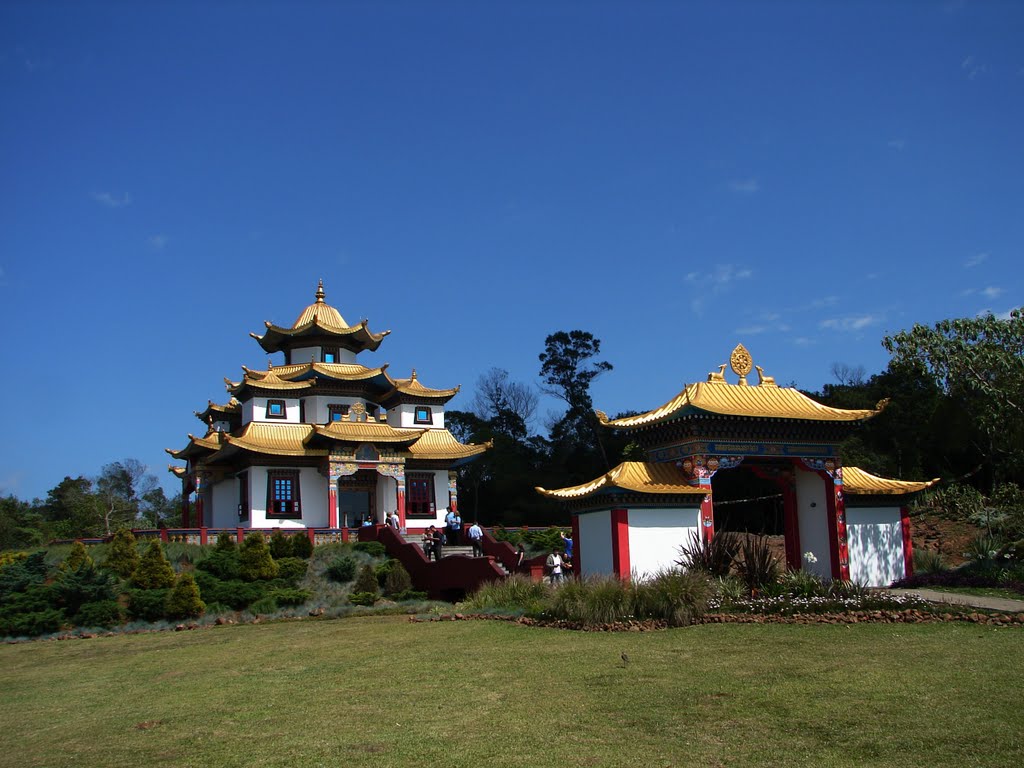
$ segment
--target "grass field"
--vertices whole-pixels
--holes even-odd
[[[1024,631],[962,624],[888,625],[714,625],[647,633],[587,633],[528,628],[501,622],[410,623],[398,616],[221,627],[199,631],[11,645],[0,647],[0,765],[13,766],[713,766],[1016,766],[1024,764]]]

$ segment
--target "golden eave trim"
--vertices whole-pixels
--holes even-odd
[[[940,478],[934,478],[928,481],[911,481],[895,480],[879,477],[857,467],[849,466],[843,468],[843,493],[854,495],[904,495],[918,492],[931,487],[940,482]]]

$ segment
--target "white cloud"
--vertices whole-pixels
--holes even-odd
[[[804,347],[809,346],[816,344],[816,340],[812,339],[808,337],[797,337],[792,340],[795,345]]]
[[[754,194],[760,191],[760,186],[759,181],[755,178],[743,179],[730,181],[727,186],[732,191],[739,194]]]
[[[853,331],[858,331],[881,322],[882,318],[874,315],[868,315],[850,316],[838,318],[830,318],[822,321],[818,324],[821,328],[848,332]]]
[[[118,197],[108,192],[92,192],[92,198],[97,202],[111,208],[118,208],[128,206],[133,202],[130,193],[124,193],[123,197]]]
[[[965,263],[965,268],[972,268],[980,265],[988,259],[988,253],[977,253],[977,254],[970,256]]]
[[[987,66],[978,62],[973,55],[968,55],[961,63],[961,68],[965,73],[968,79],[973,80],[980,74],[985,73]]]
[[[167,244],[169,240],[167,235],[160,233],[149,237],[147,241],[151,248],[158,251],[163,249]]]
[[[754,325],[750,326],[737,328],[733,331],[738,335],[745,336],[762,334],[771,330],[769,326],[765,325]]]
[[[1005,292],[1005,289],[995,286],[990,286],[981,290],[981,294],[987,298],[992,299],[996,298]]]
[[[905,148],[906,144],[905,139],[901,138],[897,138],[888,141],[887,146],[892,149],[897,151],[901,151]]]
[[[1014,309],[1018,309],[1021,307],[1012,307],[1003,312],[996,312],[989,308],[987,308],[980,310],[976,313],[976,317],[984,317],[990,315],[994,316],[1000,320],[1010,320],[1010,314]]]

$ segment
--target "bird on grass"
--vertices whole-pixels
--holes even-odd
[[[620,657],[622,660],[624,666],[628,665],[630,661],[628,654],[626,652],[622,652]]]

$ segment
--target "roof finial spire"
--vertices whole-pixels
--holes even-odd
[[[417,370],[413,367],[411,375],[411,379],[416,380],[417,378]]]
[[[321,277],[318,282],[318,288],[316,292],[315,296],[317,303],[324,303],[325,295],[323,288],[323,281]]]

